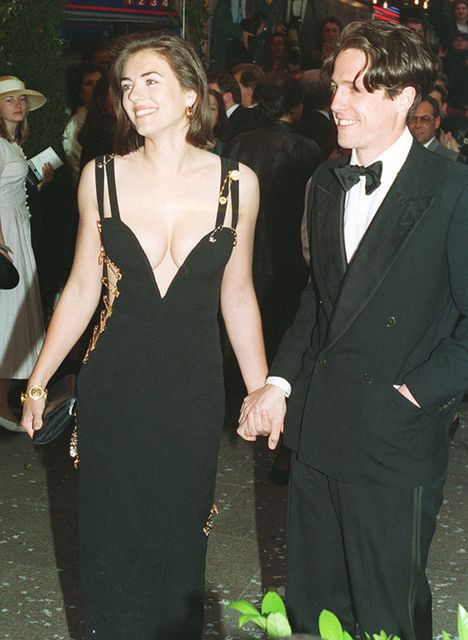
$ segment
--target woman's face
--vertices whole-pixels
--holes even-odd
[[[26,95],[8,95],[0,98],[0,117],[2,118],[9,133],[14,133],[18,124],[24,120],[28,111],[28,101]]]
[[[83,104],[86,108],[89,108],[91,101],[92,96],[94,89],[102,74],[98,70],[93,72],[85,73],[82,78],[80,89],[80,97]]]
[[[182,88],[175,74],[166,60],[152,50],[142,50],[130,56],[124,66],[121,82],[122,96],[122,104],[128,117],[140,135],[147,137],[157,135],[165,131],[180,132],[185,136],[188,123],[186,108],[194,104],[197,94],[192,90],[186,90]]]
[[[210,93],[209,97],[211,116],[211,123],[213,128],[217,123],[218,121],[219,113],[218,104],[216,98],[212,95]]]
[[[284,39],[282,36],[274,36],[272,40],[271,49],[273,59],[281,58],[284,56],[286,47]]]

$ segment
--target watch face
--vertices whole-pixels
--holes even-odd
[[[43,390],[38,386],[34,386],[29,390],[29,394],[32,399],[40,399],[43,395]]]

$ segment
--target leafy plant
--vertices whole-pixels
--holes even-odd
[[[281,598],[277,593],[270,591],[263,598],[260,613],[253,604],[245,600],[239,600],[231,602],[228,607],[241,613],[239,620],[239,629],[248,623],[252,622],[265,631],[267,638],[277,639],[289,637],[292,633],[286,612],[285,606]],[[319,629],[321,640],[352,640],[350,634],[344,630],[337,616],[328,610],[323,610],[319,617]],[[468,640],[468,613],[463,606],[459,604],[457,617],[458,635],[459,640]],[[401,640],[397,635],[389,635],[383,630],[378,634],[365,633],[366,640]],[[443,630],[442,634],[443,640],[452,640],[452,636]]]
[[[59,28],[63,18],[63,0],[0,0],[0,39],[1,75],[14,75],[24,81],[27,87],[44,93],[48,99],[43,108],[33,112],[28,116],[31,134],[25,146],[26,155],[30,156],[51,145],[60,153],[62,132],[66,122],[63,47],[60,37]]]
[[[252,604],[245,600],[238,600],[230,603],[228,607],[241,613],[239,620],[239,629],[251,622],[263,629],[266,633],[268,638],[277,639],[283,638],[291,635],[292,631],[287,618],[285,606],[281,598],[277,593],[270,591],[263,597],[260,613]]]
[[[459,604],[458,609],[457,623],[459,640],[468,640],[468,613],[464,607]],[[442,634],[444,640],[451,640],[450,636],[447,632],[443,631]]]

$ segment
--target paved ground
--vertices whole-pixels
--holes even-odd
[[[82,634],[78,577],[76,503],[77,476],[68,457],[66,437],[44,448],[34,448],[24,435],[10,434],[1,430],[0,438],[0,638],[14,640],[81,640]],[[220,511],[210,537],[207,582],[207,603],[205,640],[215,637],[236,640],[249,635],[236,630],[235,617],[225,606],[230,600],[242,597],[258,602],[264,589],[272,587],[284,592],[284,548],[286,488],[272,485],[268,477],[272,457],[262,442],[252,446],[237,439],[232,428],[226,427],[223,433],[217,488],[217,501]],[[451,448],[450,468],[445,498],[430,558],[430,577],[434,592],[434,628],[438,632],[443,629],[455,633],[456,609],[458,602],[468,604],[467,532],[468,528],[467,506],[463,491],[466,478],[468,439],[468,404],[463,407],[465,416]]]

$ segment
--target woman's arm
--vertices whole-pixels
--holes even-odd
[[[228,335],[239,365],[248,394],[264,384],[268,370],[262,333],[261,320],[252,280],[252,260],[255,226],[259,204],[259,189],[256,175],[247,167],[240,164],[240,212],[237,230],[237,242],[224,273],[221,292],[221,309]]]
[[[86,329],[98,304],[101,290],[102,265],[98,261],[100,250],[100,239],[97,226],[98,215],[95,191],[94,163],[90,163],[83,172],[78,194],[80,217],[75,255],[71,272],[52,317],[40,355],[28,382],[27,389],[37,384],[44,389],[54,373]],[[23,408],[22,424],[32,438],[34,429],[42,427],[42,415],[45,404],[44,400],[34,400],[26,399]]]

